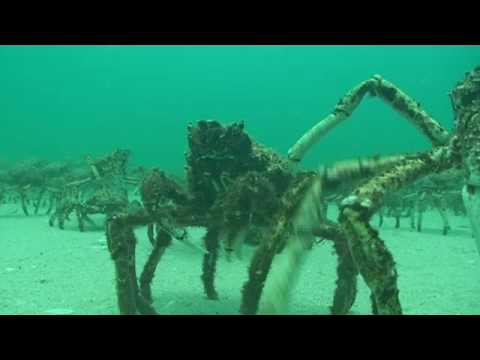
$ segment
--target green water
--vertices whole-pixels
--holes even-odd
[[[301,135],[333,110],[339,99],[360,82],[378,73],[420,102],[423,108],[449,130],[453,129],[453,115],[448,93],[465,74],[480,64],[480,46],[0,46],[0,164],[32,158],[55,160],[78,160],[88,153],[97,159],[116,148],[130,148],[132,165],[157,166],[171,173],[182,174],[185,161],[187,123],[211,118],[226,123],[243,120],[249,134],[258,141],[285,154]],[[48,227],[44,208],[38,216],[25,216],[10,195],[9,201],[1,205],[0,238],[0,314],[119,314],[114,284],[115,274],[104,236],[105,216],[99,214],[83,233],[75,220],[67,221],[64,230]],[[479,260],[468,218],[450,212],[451,232],[444,237],[445,222],[433,208],[425,212],[422,233],[413,230],[404,218],[399,228],[387,215],[380,234],[398,261],[400,298],[406,314],[479,314],[480,272]],[[215,283],[221,301],[205,300],[201,281],[203,252],[182,247],[176,239],[162,258],[161,269],[153,281],[154,306],[162,314],[237,314],[240,307],[243,286],[255,247],[245,247],[244,258],[229,264],[222,249]],[[430,145],[413,126],[377,98],[366,97],[357,111],[311,150],[302,165],[310,168],[340,160],[370,155],[403,153],[430,149]],[[322,242],[314,247],[292,294],[291,313],[327,315],[335,289],[337,260],[332,243]],[[355,314],[371,313],[370,289],[359,280],[357,300],[352,309]],[[144,265],[152,252],[146,231],[138,228],[137,269]],[[200,240],[203,229],[192,229],[190,238]],[[332,221],[338,218],[338,208],[333,205],[328,214]],[[380,223],[375,214],[373,227]]]
[[[184,164],[183,154],[186,149],[186,124],[202,119],[214,119],[224,122],[245,121],[247,130],[255,139],[285,154],[290,146],[310,127],[331,111],[337,102],[351,87],[377,73],[394,83],[417,100],[435,118],[450,130],[453,125],[453,115],[447,93],[464,74],[480,63],[480,46],[0,46],[0,159],[10,161],[33,157],[56,159],[80,158],[85,154],[100,155],[118,147],[132,149],[132,163],[158,166],[170,172],[181,172]],[[352,118],[338,128],[311,151],[303,164],[308,167],[352,157],[382,153],[411,152],[428,148],[429,144],[402,118],[377,99],[366,98]]]

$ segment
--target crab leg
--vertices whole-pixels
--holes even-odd
[[[262,243],[255,253],[250,265],[248,272],[249,272],[249,278],[242,288],[242,300],[240,312],[245,315],[253,315],[257,313],[260,297],[269,271],[274,257],[277,251],[278,241],[274,238],[272,242]]]
[[[296,189],[292,190],[285,213],[278,222],[272,238],[266,241],[262,241],[253,258],[249,270],[249,279],[243,287],[241,313],[246,314],[253,314],[257,313],[262,292],[274,257],[285,243],[285,238],[292,223],[292,219],[296,217],[300,227],[307,228],[302,230],[303,234],[297,232],[296,240],[289,239],[286,243],[286,255],[289,259],[279,271],[283,273],[281,277],[274,277],[274,283],[271,287],[272,291],[265,295],[266,300],[262,300],[263,305],[261,311],[268,313],[277,312],[287,299],[290,288],[290,284],[303,260],[308,244],[298,245],[306,241],[299,241],[324,219],[321,209],[320,185],[330,191],[337,189],[345,180],[353,181],[374,175],[382,170],[390,168],[406,160],[408,156],[390,156],[388,157],[377,157],[373,159],[362,159],[337,163],[334,167],[320,169],[319,176],[315,176],[315,181],[307,180],[300,184]],[[348,289],[354,288],[353,279],[346,279]],[[341,252],[339,256],[348,264],[345,253]],[[343,290],[338,290],[337,298],[341,299]],[[354,296],[354,291],[350,290],[350,297],[345,295],[346,299]],[[301,218],[310,219],[309,224],[301,224],[306,220]],[[342,279],[347,278],[342,273]],[[298,204],[302,204],[298,210]],[[302,212],[306,216],[301,216]]]
[[[358,159],[354,160],[348,160],[337,162],[332,167],[321,167],[319,170],[319,174],[322,179],[323,188],[325,193],[334,192],[346,183],[350,184],[356,181],[365,179],[379,173],[379,172],[387,170],[404,161],[409,156],[405,155],[391,155],[393,156],[388,156]]]
[[[153,302],[151,291],[151,283],[155,274],[155,271],[162,256],[169,245],[171,244],[172,238],[168,233],[161,229],[157,227],[157,233],[154,238],[153,247],[152,251],[145,265],[140,277],[140,292],[145,299],[151,303]]]
[[[406,206],[408,210],[407,215],[409,217],[410,223],[410,227],[411,229],[415,229],[415,222],[416,204],[416,200],[412,199],[412,197],[416,195],[414,194],[415,195],[409,194],[404,197],[405,205]]]
[[[283,257],[280,261],[274,264],[270,278],[266,285],[260,305],[259,312],[267,314],[273,314],[282,312],[287,303],[291,290],[299,272],[301,266],[305,259],[308,252],[314,242],[313,227],[322,220],[321,205],[321,201],[322,185],[321,178],[315,178],[293,215],[291,222],[293,231],[291,235],[287,237]]]
[[[88,222],[89,225],[94,226],[95,226],[95,222],[86,214],[84,212],[83,216],[83,220],[87,222]]]
[[[462,196],[465,206],[467,212],[467,216],[469,217],[477,249],[480,255],[480,225],[479,221],[480,217],[480,198],[478,194],[478,189],[471,186],[465,185],[462,190]]]
[[[479,162],[474,160],[474,154],[477,154],[479,160],[480,158],[480,144],[476,146],[475,151],[471,151],[471,155],[466,158],[465,162],[470,174],[462,190],[462,196],[468,217],[470,221],[478,252],[480,253],[480,166]],[[478,132],[480,136],[480,110],[476,117],[477,119]]]
[[[55,203],[55,195],[52,193],[50,193],[48,197],[48,207],[45,214],[50,214],[54,207]]]
[[[139,313],[143,315],[157,315],[156,311],[149,300],[143,297],[141,292],[137,281],[135,252],[135,246],[134,244],[132,254],[132,262],[130,274],[131,278],[130,283],[133,284],[136,306]]]
[[[261,295],[264,288],[268,273],[269,273],[274,257],[285,243],[285,238],[290,232],[291,218],[294,216],[300,201],[305,195],[312,183],[311,177],[302,180],[291,192],[285,195],[287,205],[282,213],[279,217],[272,235],[270,238],[262,239],[260,245],[255,252],[250,264],[248,271],[248,279],[245,283],[242,289],[242,300],[240,313],[248,315],[256,314],[258,310]],[[297,263],[303,250],[292,244],[291,252],[292,262]],[[309,229],[302,229],[303,233]],[[312,180],[317,180],[320,178],[316,177]]]
[[[439,198],[434,195],[433,196],[433,203],[435,207],[439,213],[441,217],[443,225],[443,235],[447,235],[451,228],[448,219],[446,202],[443,198]]]
[[[398,190],[403,186],[432,172],[444,170],[452,166],[452,163],[448,147],[444,146],[435,149],[429,152],[413,156],[385,173],[375,177],[359,188],[349,197],[344,200],[342,209],[339,219],[341,225],[347,237],[349,248],[358,269],[372,293],[372,307],[375,314],[401,314],[402,312],[398,296],[397,279],[397,273],[392,255],[388,250],[376,231],[369,225],[369,220],[374,211],[380,206],[384,197],[387,192]]]
[[[313,235],[333,240],[333,245],[338,258],[336,287],[333,302],[333,304],[330,309],[332,314],[337,315],[343,315],[348,313],[353,305],[357,294],[357,280],[358,272],[348,248],[348,243],[344,233],[339,225],[329,220],[325,220],[313,229]]]
[[[120,311],[121,314],[136,314],[137,312],[151,314],[156,312],[140,294],[136,278],[135,261],[135,253],[136,239],[133,230],[133,226],[145,225],[152,221],[150,218],[142,209],[134,214],[126,215],[115,215],[108,218],[107,223],[106,235],[108,248],[115,266],[117,298]]]
[[[384,79],[378,75],[372,76],[372,78],[361,83],[348,92],[339,102],[332,113],[318,123],[306,133],[292,146],[288,152],[288,157],[293,163],[297,163],[301,161],[309,149],[313,146],[332,129],[349,117],[361,102],[366,93],[370,93],[379,97],[405,117],[415,126],[431,141],[433,145],[444,145],[448,140],[448,132],[435,120],[423,110],[417,102],[412,99],[393,84]]]
[[[149,240],[152,245],[155,245],[155,236],[154,232],[155,226],[154,224],[148,224],[147,227],[147,236]]]
[[[80,232],[84,232],[85,228],[84,218],[84,214],[82,210],[81,210],[79,206],[75,206],[75,211],[78,223],[79,230]]]
[[[34,213],[35,215],[38,214],[39,209],[41,202],[46,190],[45,188],[42,188],[34,204]]]
[[[122,223],[121,219],[113,217],[107,221],[107,242],[110,253],[115,265],[116,281],[116,289],[119,309],[121,314],[128,315],[133,315],[137,313],[135,290],[135,284],[132,283],[132,275],[130,274],[134,265],[133,250],[136,240],[132,228],[128,225]]]
[[[457,85],[457,86],[450,94],[453,106],[456,113],[456,124],[458,139],[458,149],[463,161],[464,168],[467,170],[467,178],[462,190],[462,197],[472,228],[476,243],[477,249],[480,255],[480,66],[477,66],[474,70],[467,74],[465,80]]]
[[[218,255],[219,241],[219,230],[215,228],[208,230],[204,237],[204,241],[205,247],[208,252],[203,256],[202,273],[201,280],[202,280],[204,291],[208,299],[213,300],[218,300],[218,295],[215,289],[214,283],[214,279]]]
[[[25,190],[29,188],[27,187],[19,189],[19,193],[20,197],[21,205],[23,211],[26,216],[30,216],[29,215],[27,204],[27,200],[25,192]]]
[[[379,228],[382,227],[384,219],[384,207],[381,207],[378,211],[379,221],[378,226]]]
[[[422,192],[418,199],[416,203],[417,216],[417,226],[416,228],[418,232],[422,232],[423,218],[423,214],[426,209],[426,199],[425,201],[426,193]]]

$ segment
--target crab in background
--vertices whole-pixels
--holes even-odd
[[[70,172],[70,164],[63,162],[52,162],[44,160],[31,159],[23,161],[0,172],[0,190],[4,202],[12,204],[20,204],[22,210],[25,216],[35,215],[39,214],[42,207],[46,207],[46,213],[49,213],[53,207],[53,193],[52,184]]]
[[[90,155],[85,158],[88,170],[63,178],[50,188],[54,194],[55,208],[49,219],[49,224],[53,227],[56,221],[60,229],[63,229],[65,220],[69,220],[70,214],[75,213],[80,231],[85,231],[85,222],[95,225],[89,215],[96,214],[104,214],[108,216],[117,212],[121,212],[129,206],[128,194],[129,186],[138,184],[141,179],[127,175],[127,165],[130,151],[118,149],[111,153],[95,161]]]
[[[411,228],[421,232],[423,225],[423,215],[426,210],[432,209],[439,213],[443,225],[442,232],[446,236],[451,229],[448,212],[450,212],[457,216],[466,214],[462,198],[461,189],[457,189],[459,183],[463,182],[464,174],[460,171],[446,171],[441,173],[427,176],[392,193],[387,194],[383,201],[383,206],[378,210],[379,220],[379,227],[382,226],[384,217],[391,217],[395,218],[395,228],[400,228],[400,218],[409,218]]]

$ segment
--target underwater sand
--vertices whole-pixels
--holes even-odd
[[[67,222],[64,231],[49,227],[46,216],[25,216],[8,205],[1,205],[0,213],[0,314],[117,314],[114,280],[114,267],[104,243],[102,216],[93,217],[99,227],[83,233],[78,232],[75,221]],[[472,239],[467,218],[450,215],[452,230],[448,236],[441,235],[441,219],[436,212],[427,212],[424,218],[424,231],[420,234],[409,229],[408,219],[403,219],[402,229],[393,229],[394,219],[386,219],[380,233],[396,259],[399,276],[400,297],[405,314],[480,314],[480,259]],[[158,268],[152,289],[156,310],[163,314],[238,314],[240,303],[240,291],[247,274],[248,257],[253,253],[253,247],[245,247],[243,260],[228,262],[222,257],[218,264],[216,283],[220,298],[219,302],[205,299],[200,281],[202,254],[175,242],[166,252]],[[289,307],[290,314],[328,314],[334,291],[336,259],[329,241],[312,249],[303,268]],[[359,293],[351,314],[370,314],[369,290],[359,278]],[[135,231],[139,239],[137,250],[137,265],[140,272],[150,249],[145,228],[140,228]],[[200,242],[200,232],[194,232],[192,236]],[[329,217],[335,218],[335,213],[331,207]],[[375,216],[371,224],[377,224],[378,220]]]

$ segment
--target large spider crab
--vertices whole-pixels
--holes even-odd
[[[280,313],[286,301],[295,275],[303,258],[315,242],[316,237],[332,240],[338,257],[337,284],[331,309],[334,314],[347,314],[355,300],[357,274],[361,274],[371,290],[372,309],[375,314],[401,314],[396,281],[397,275],[393,258],[374,229],[369,224],[370,217],[381,206],[384,195],[431,173],[463,165],[468,171],[467,183],[462,193],[479,246],[480,227],[477,221],[480,211],[478,188],[480,184],[480,68],[475,68],[451,93],[456,119],[456,133],[452,136],[414,101],[394,85],[377,75],[354,88],[341,99],[332,113],[306,133],[290,150],[287,159],[254,142],[244,131],[242,122],[225,127],[214,121],[199,121],[196,127],[189,125],[189,151],[186,155],[188,188],[184,189],[158,169],[147,174],[141,185],[142,204],[134,202],[123,212],[111,215],[107,220],[107,242],[115,267],[118,305],[122,314],[154,314],[150,285],[160,258],[173,239],[187,241],[186,226],[201,226],[206,228],[202,281],[208,299],[218,299],[214,284],[215,265],[221,243],[227,253],[233,253],[242,241],[256,236],[259,241],[248,270],[248,278],[242,289],[241,314]],[[434,149],[424,153],[349,161],[315,171],[298,171],[297,165],[308,150],[323,136],[352,113],[366,93],[380,97],[414,124],[432,142]],[[138,282],[135,265],[136,240],[133,229],[146,224],[153,248]],[[339,225],[325,218],[325,199],[328,195],[357,185],[356,190],[342,202]],[[275,255],[283,253],[283,264],[274,268],[266,287],[266,283]]]
[[[371,291],[372,310],[376,314],[402,314],[397,285],[397,274],[393,258],[376,231],[369,225],[369,220],[374,211],[380,206],[383,198],[388,191],[398,189],[426,175],[457,167],[463,167],[468,175],[462,191],[463,198],[476,240],[477,247],[480,253],[480,201],[478,189],[480,185],[480,66],[471,72],[466,74],[465,80],[457,85],[450,94],[452,104],[455,115],[456,132],[450,136],[443,130],[435,126],[421,129],[433,141],[434,147],[430,152],[421,153],[404,160],[386,172],[373,178],[358,188],[344,200],[339,220],[355,264]],[[425,119],[428,115],[424,112],[413,115],[413,119]],[[393,94],[398,97],[398,92]]]

